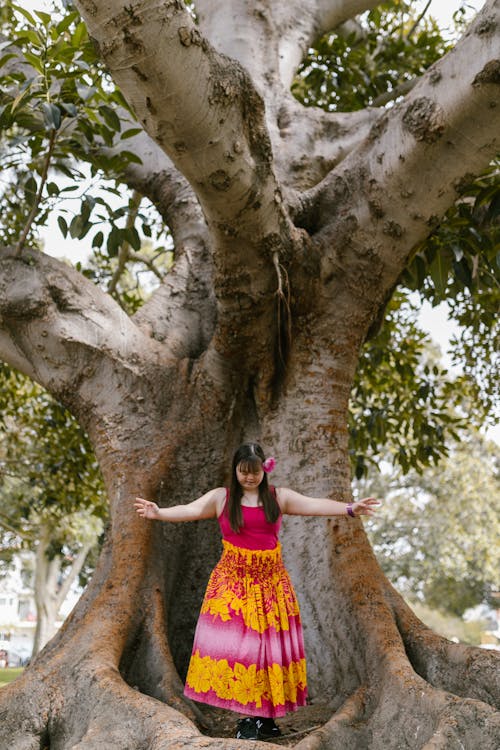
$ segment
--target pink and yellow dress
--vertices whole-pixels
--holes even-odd
[[[306,704],[307,691],[304,646],[298,602],[291,582],[282,560],[278,535],[281,524],[281,515],[275,523],[267,522],[263,508],[242,506],[244,527],[236,534],[231,528],[225,507],[219,519],[223,540],[223,553],[209,579],[196,630],[184,693],[191,699],[251,716],[277,718]]]

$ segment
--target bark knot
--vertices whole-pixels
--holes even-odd
[[[420,97],[411,103],[406,110],[402,118],[403,126],[406,130],[412,134],[415,140],[427,143],[434,143],[440,138],[444,130],[445,124],[444,112],[437,103],[426,97]]]
[[[223,170],[217,170],[210,174],[208,179],[213,188],[220,191],[226,191],[229,189],[231,182],[229,175]]]
[[[488,62],[480,72],[474,77],[473,85],[490,84],[500,84],[500,60],[496,59]]]
[[[480,19],[475,26],[474,31],[477,35],[481,35],[490,34],[494,32],[496,28],[496,21],[494,16],[487,16],[487,17]]]
[[[188,47],[192,45],[201,46],[202,44],[202,38],[200,32],[195,28],[190,28],[186,26],[181,26],[178,30],[178,34],[180,41],[183,46]]]
[[[398,223],[391,220],[389,220],[384,223],[383,228],[383,233],[393,238],[400,238],[403,234],[403,229]]]

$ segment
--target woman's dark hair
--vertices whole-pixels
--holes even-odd
[[[244,524],[241,502],[243,494],[243,489],[237,479],[236,470],[238,465],[242,471],[259,472],[266,457],[259,443],[245,443],[238,448],[233,457],[231,482],[228,505],[226,510],[232,530],[238,533]],[[258,487],[259,497],[259,505],[263,506],[265,512],[266,520],[271,523],[276,522],[281,512],[275,496],[271,491],[269,487],[267,473],[264,473],[263,479]]]

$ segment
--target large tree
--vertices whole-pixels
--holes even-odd
[[[229,456],[242,437],[257,438],[280,458],[275,483],[289,483],[309,493],[350,499],[347,411],[361,346],[375,326],[414,251],[457,197],[464,180],[486,168],[499,148],[500,2],[489,0],[454,49],[431,67],[406,96],[387,109],[374,107],[342,113],[303,107],[289,92],[297,68],[315,39],[377,3],[369,0],[197,1],[195,20],[180,0],[134,2],[81,0],[77,3],[100,55],[142,127],[125,142],[140,159],[124,158],[127,183],[157,205],[175,241],[176,266],[148,302],[132,316],[74,269],[24,245],[2,248],[0,271],[0,352],[6,361],[42,384],[76,416],[89,434],[99,460],[110,500],[111,526],[96,572],[76,610],[22,678],[1,693],[1,747],[115,748],[238,747],[240,742],[203,737],[194,724],[199,709],[185,704],[180,692],[198,605],[219,545],[215,523],[173,526],[147,524],[134,516],[131,499],[138,492],[167,504],[184,502],[225,481]],[[419,622],[381,572],[359,520],[287,520],[283,536],[287,562],[302,602],[311,692],[331,704],[330,721],[295,745],[300,748],[496,748],[500,742],[496,655],[444,640]],[[48,94],[44,110],[51,132],[47,157],[56,150],[62,115]],[[120,142],[104,143],[111,158],[120,157]]]

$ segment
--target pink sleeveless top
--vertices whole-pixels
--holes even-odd
[[[268,550],[273,549],[277,546],[279,531],[281,526],[282,518],[281,513],[276,522],[270,524],[266,519],[263,506],[255,507],[242,506],[243,520],[244,524],[239,533],[235,533],[232,529],[230,523],[227,513],[227,506],[229,495],[229,489],[226,487],[226,501],[222,512],[218,519],[223,539],[227,541],[234,546],[252,550]]]

